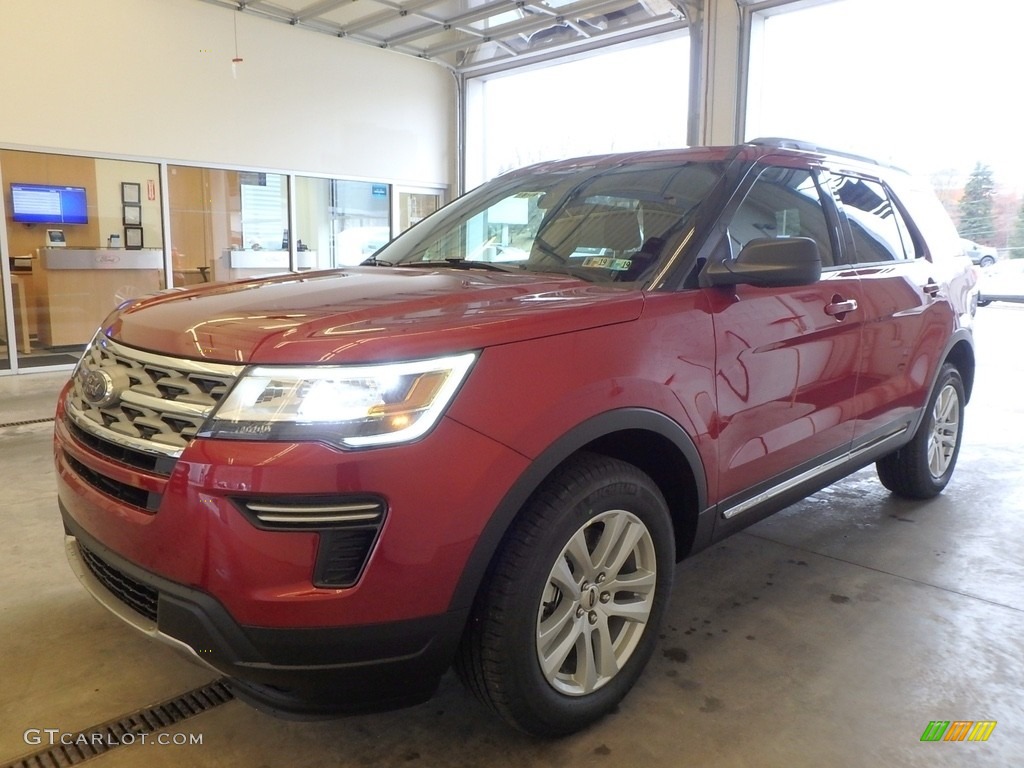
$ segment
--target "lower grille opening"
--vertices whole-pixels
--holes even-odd
[[[129,607],[154,622],[157,621],[158,590],[141,583],[107,563],[80,542],[78,546],[83,560],[91,572],[112,594]]]
[[[102,493],[146,512],[155,513],[159,508],[162,498],[161,494],[155,493],[117,481],[87,467],[65,451],[63,455],[68,466],[85,482]]]
[[[170,475],[177,461],[175,457],[157,454],[149,454],[110,442],[93,435],[80,428],[69,418],[65,417],[64,424],[77,442],[87,446],[92,450],[113,460],[129,466],[165,476]]]

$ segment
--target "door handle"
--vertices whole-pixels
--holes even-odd
[[[854,299],[849,299],[843,300],[839,297],[835,296],[830,304],[826,305],[824,309],[825,313],[840,320],[848,313],[858,309],[858,302]]]

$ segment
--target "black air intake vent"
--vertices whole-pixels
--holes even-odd
[[[354,585],[362,574],[386,516],[387,507],[383,498],[371,496],[236,498],[235,502],[253,524],[262,529],[282,532],[314,531],[319,533],[319,543],[313,578],[314,586],[326,588],[342,588]]]
[[[319,587],[338,588],[352,586],[358,581],[377,535],[377,529],[330,531],[321,534],[314,576],[314,584]]]
[[[68,467],[85,482],[98,491],[110,497],[149,513],[154,513],[158,510],[162,500],[162,495],[134,486],[123,483],[93,470],[83,464],[65,451],[63,455]]]

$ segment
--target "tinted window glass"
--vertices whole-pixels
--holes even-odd
[[[835,265],[828,223],[822,205],[820,192],[815,178],[809,171],[785,168],[768,168],[761,172],[734,215],[730,218],[728,230],[731,255],[734,259],[746,244],[753,240],[762,238],[805,237],[815,240],[818,245],[823,268]]]
[[[875,181],[851,176],[835,175],[833,179],[834,192],[850,224],[855,250],[854,257],[855,263],[873,263],[914,258],[916,254],[913,241],[906,223],[887,191],[881,184]]]

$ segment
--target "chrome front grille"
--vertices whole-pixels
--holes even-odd
[[[90,447],[113,458],[139,467],[139,460],[131,460],[132,452],[138,452],[142,461],[147,457],[177,458],[242,371],[242,366],[174,358],[142,351],[120,344],[100,335],[88,347],[76,371],[66,410],[71,422],[90,437]]]

